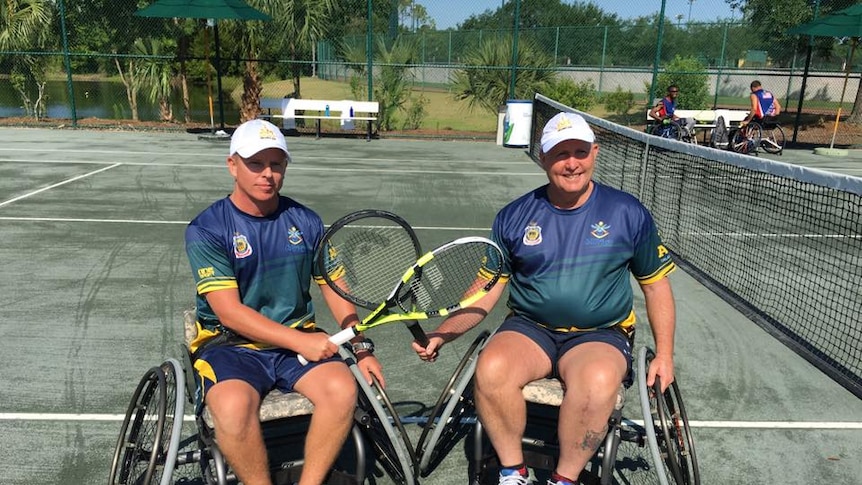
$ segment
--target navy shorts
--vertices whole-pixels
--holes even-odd
[[[278,348],[259,350],[236,346],[224,345],[226,346],[215,346],[205,350],[194,363],[201,387],[198,391],[199,402],[203,402],[201,392],[205,395],[215,383],[231,379],[238,379],[248,383],[257,390],[261,398],[274,388],[286,393],[292,391],[297,381],[308,372],[320,364],[333,361],[341,361],[341,357],[337,354],[331,358],[303,365],[298,360],[297,353],[286,349]]]
[[[572,348],[580,344],[590,342],[604,342],[619,350],[626,360],[627,370],[625,384],[627,386],[631,385],[632,365],[632,346],[628,336],[619,329],[613,327],[585,331],[567,332],[560,332],[549,329],[521,316],[511,315],[505,319],[497,331],[513,331],[521,334],[538,344],[549,358],[552,364],[552,370],[551,377],[559,377],[557,365],[559,358]]]

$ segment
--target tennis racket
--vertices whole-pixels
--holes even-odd
[[[501,273],[503,254],[494,242],[482,237],[465,237],[449,242],[405,265],[397,261],[397,251],[387,249],[392,245],[388,239],[373,231],[362,236],[355,235],[366,231],[352,231],[354,235],[342,238],[335,236],[341,231],[333,225],[325,236],[319,249],[317,262],[326,282],[335,292],[349,301],[372,310],[361,322],[330,337],[330,341],[339,345],[376,326],[400,321],[413,322],[435,317],[442,317],[478,301],[498,282]],[[428,345],[424,331],[416,325],[416,330],[421,333],[420,343]],[[370,230],[381,227],[361,224]]]
[[[413,264],[421,254],[420,242],[412,227],[398,215],[383,210],[367,209],[348,214],[333,223],[324,234],[315,256],[315,263],[327,284],[342,298],[368,310],[375,310],[388,295],[392,282],[401,276],[403,269]],[[404,321],[415,340],[427,346],[427,337],[416,321]]]

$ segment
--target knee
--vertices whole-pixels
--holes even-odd
[[[511,374],[509,367],[511,359],[499,353],[495,353],[483,352],[478,359],[474,377],[474,386],[478,392],[483,392],[488,390],[497,389],[512,383]]]
[[[571,377],[564,379],[567,389],[577,394],[582,395],[597,406],[604,407],[606,403],[615,403],[623,377],[614,369],[607,366],[592,365],[588,365],[578,370]]]
[[[256,427],[259,421],[259,412],[260,398],[256,391],[250,387],[234,386],[220,388],[216,386],[209,391],[206,399],[207,407],[212,417],[218,435],[241,436],[248,430]]]
[[[309,384],[317,388],[307,394],[307,396],[317,408],[324,408],[346,410],[352,411],[356,405],[358,393],[356,381],[350,371],[345,367],[332,372],[328,372],[325,378],[317,380]]]

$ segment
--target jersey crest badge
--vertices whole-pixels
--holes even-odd
[[[303,241],[302,233],[295,226],[291,226],[291,227],[288,231],[288,242],[292,245],[300,245]]]
[[[531,222],[524,228],[523,244],[527,246],[534,246],[540,244],[542,241],[542,229],[537,222]]]
[[[235,233],[233,237],[233,241],[234,251],[236,258],[240,259],[248,257],[252,254],[253,250],[246,236],[239,233]]]
[[[591,225],[592,229],[591,234],[594,237],[598,239],[602,239],[610,234],[608,230],[612,226],[605,224],[602,220],[597,223]]]

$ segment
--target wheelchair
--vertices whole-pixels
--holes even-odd
[[[730,149],[736,153],[756,155],[758,149],[761,145],[762,135],[762,128],[757,122],[750,122],[745,126],[734,129],[730,138]]]
[[[773,119],[768,117],[760,122],[753,122],[759,125],[761,132],[761,136],[760,147],[764,149],[767,153],[781,155],[786,141],[785,133],[780,125]]]
[[[667,119],[665,123],[657,123],[652,126],[650,130],[651,134],[662,138],[666,138],[693,144],[698,144],[697,137],[693,129],[690,130],[676,120]]]
[[[608,432],[603,443],[578,479],[583,484],[636,483],[627,476],[644,472],[657,475],[655,480],[662,485],[700,485],[700,476],[693,438],[678,384],[674,381],[663,394],[657,381],[653,387],[646,386],[646,370],[654,357],[652,349],[642,346],[633,365],[640,398],[641,423],[623,417],[626,387],[621,385],[616,405],[609,419]],[[475,414],[472,387],[472,379],[478,355],[488,336],[485,332],[478,336],[455,370],[432,413],[416,448],[420,455],[419,472],[424,475],[428,474],[441,454],[451,449],[459,438],[464,437],[468,463],[468,477],[471,485],[497,484],[500,464]],[[528,405],[527,430],[522,440],[526,465],[535,470],[544,470],[549,475],[555,468],[559,447],[556,437],[557,412],[563,398],[562,386],[557,379],[542,379],[529,384],[522,390]]]
[[[130,484],[192,484],[225,485],[239,482],[219,450],[210,415],[203,405],[194,411],[194,430],[187,430],[184,424],[187,405],[195,405],[196,378],[188,345],[196,333],[194,309],[184,312],[185,344],[181,347],[185,358],[184,365],[172,358],[146,371],[134,392],[123,422],[113,456],[109,481],[111,485]],[[348,485],[374,481],[385,474],[397,485],[415,485],[414,466],[416,459],[408,438],[385,392],[375,379],[369,386],[358,368],[355,356],[347,345],[338,349],[359,384],[359,399],[354,415],[354,425],[326,483],[334,485]],[[299,479],[303,463],[302,453],[305,434],[313,409],[311,402],[298,393],[282,393],[275,390],[265,395],[260,408],[260,419],[274,483],[294,483]]]

